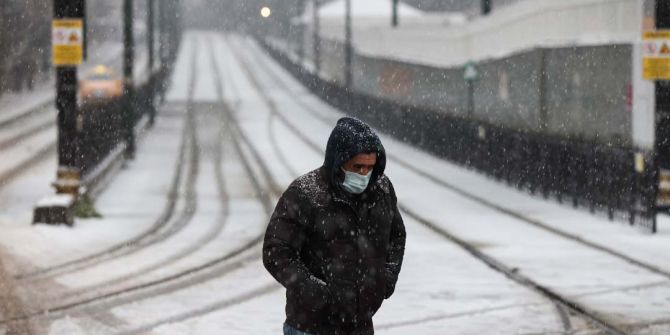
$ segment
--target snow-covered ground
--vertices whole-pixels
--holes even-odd
[[[166,104],[161,109],[154,128],[138,145],[137,158],[126,166],[99,199],[96,206],[104,218],[78,221],[75,227],[30,226],[31,197],[47,189],[53,173],[54,159],[44,161],[0,189],[0,247],[12,255],[9,270],[35,334],[279,334],[284,317],[284,291],[264,269],[260,260],[260,239],[277,196],[294,178],[320,165],[329,132],[342,114],[312,95],[262,52],[256,43],[244,37],[205,32],[188,32],[184,37]],[[665,334],[670,333],[670,221],[661,217],[659,234],[653,235],[513,190],[381,134],[389,156],[386,170],[397,191],[408,235],[405,259],[396,292],[382,307],[374,320],[378,334],[591,334],[599,331],[576,315],[568,315],[547,297],[499,273],[439,232],[447,232],[522,276],[580,305],[603,320],[633,334]],[[7,325],[0,320],[0,335]],[[44,274],[34,270],[49,268]]]

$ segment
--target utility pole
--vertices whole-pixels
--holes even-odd
[[[154,25],[155,21],[154,16],[155,0],[147,0],[147,31],[148,37],[147,35],[148,51],[148,66],[150,73],[153,73],[154,63],[154,53],[155,49],[154,36]]]
[[[305,13],[306,7],[306,0],[301,0],[299,9],[301,7],[300,15],[301,21],[300,19],[299,41],[298,58],[301,70],[304,64],[305,44],[305,23],[303,19],[307,13]]]
[[[651,172],[651,186],[654,189],[650,193],[654,195],[650,205],[655,212],[655,203],[658,192],[659,182],[658,174],[661,167],[666,168],[670,167],[670,139],[667,132],[670,128],[670,81],[666,80],[655,80],[655,114],[656,128],[655,141],[656,141],[653,160],[653,166],[649,168]],[[655,13],[656,31],[661,32],[670,30],[670,2],[665,0],[655,0]],[[656,214],[654,211],[650,232],[655,233],[657,229]]]
[[[134,47],[133,24],[133,0],[124,0],[123,4],[124,18],[123,40],[124,50],[123,64],[124,86],[123,108],[124,122],[124,135],[126,143],[126,150],[125,154],[127,159],[133,159],[135,152],[134,121],[135,117],[134,104],[135,97],[134,80]]]
[[[78,57],[71,58],[66,55],[61,60],[58,50],[68,49],[72,50],[70,46],[54,45],[54,63],[56,67],[56,106],[58,113],[57,119],[58,127],[58,178],[55,184],[57,193],[68,193],[77,196],[80,176],[80,172],[77,160],[78,153],[77,132],[77,66],[83,61],[83,51],[80,46]],[[84,0],[54,0],[54,28],[59,30],[53,34],[65,34],[71,36],[68,32],[76,31],[78,26],[80,33],[79,39],[83,38]],[[63,44],[70,43],[64,39]],[[64,36],[67,40],[71,37]]]
[[[319,0],[313,0],[313,49],[314,67],[316,75],[318,76],[320,69],[320,37],[319,4]]]
[[[161,67],[161,71],[166,71],[167,57],[166,47],[167,43],[167,9],[166,11],[167,5],[165,1],[166,0],[158,1],[158,16],[159,20],[158,24],[159,32],[158,34],[159,44],[158,52],[160,60]]]
[[[155,20],[154,16],[155,0],[147,0],[147,26],[148,60],[148,68],[151,84],[151,94],[149,97],[149,124],[153,127],[155,120],[156,113],[155,102],[155,93],[156,78],[154,77],[155,49],[154,37],[155,33],[154,28]]]
[[[4,49],[8,43],[7,34],[8,30],[7,26],[9,21],[6,17],[7,5],[2,5],[0,8],[0,46],[3,46]],[[1,95],[5,88],[6,75],[4,71],[6,59],[4,56],[0,61],[0,93]]]
[[[394,28],[398,26],[399,24],[398,10],[399,0],[393,0],[392,3],[392,20],[391,24]]]
[[[482,15],[488,15],[492,10],[492,0],[481,0],[482,10]]]
[[[33,223],[61,224],[74,225],[74,205],[78,198],[81,178],[81,167],[78,163],[77,94],[77,66],[83,62],[84,54],[84,0],[54,0],[52,30],[52,48],[53,63],[56,68],[56,100],[58,133],[57,137],[58,164],[57,179],[53,184],[56,190],[57,195],[53,197],[48,197],[38,202],[34,209],[33,216]]]
[[[345,17],[345,85],[348,90],[352,89],[352,59],[353,55],[352,44],[352,35],[351,0],[346,0]]]
[[[467,89],[468,95],[467,93],[468,98],[467,113],[469,119],[474,121],[475,115],[474,87],[474,83],[478,76],[478,73],[473,62],[469,62],[465,65],[464,72],[464,79],[467,83]]]

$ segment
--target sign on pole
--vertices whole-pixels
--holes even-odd
[[[478,72],[472,62],[468,62],[465,66],[464,75],[464,79],[467,81],[472,81],[476,80],[478,76]]]
[[[54,19],[52,26],[53,65],[58,66],[75,66],[80,65],[83,61],[83,19]]]
[[[661,30],[657,31],[643,32],[643,78],[647,80],[670,80],[670,30]]]

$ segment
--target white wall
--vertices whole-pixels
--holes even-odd
[[[390,19],[353,18],[354,47],[362,54],[388,56],[393,58],[431,65],[442,66],[459,66],[470,60],[474,61],[491,58],[498,58],[538,46],[595,45],[617,43],[633,43],[639,34],[639,27],[633,17],[639,0],[527,0],[493,11],[491,15],[475,19],[463,25],[446,26],[442,23],[447,19],[436,16],[428,16],[420,18],[400,18],[401,26],[395,30],[390,27]],[[344,40],[344,19],[323,18],[321,23],[323,37],[340,40]]]
[[[358,53],[441,67],[461,66],[469,61],[500,58],[519,52],[537,47],[600,45],[622,43],[634,45],[631,81],[633,88],[632,135],[634,145],[645,150],[653,150],[655,139],[655,99],[653,82],[642,80],[640,49],[644,11],[642,2],[654,0],[525,0],[507,7],[495,9],[490,16],[476,18],[462,25],[445,25],[446,18],[432,15],[419,18],[400,18],[401,26],[395,30],[390,27],[390,18],[373,19],[361,17],[353,19],[354,46]],[[321,33],[327,39],[344,40],[344,19],[322,18]]]

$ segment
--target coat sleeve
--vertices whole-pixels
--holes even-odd
[[[406,232],[403,220],[400,214],[397,204],[397,198],[393,187],[389,180],[391,195],[391,201],[393,217],[392,219],[389,248],[386,260],[385,268],[386,282],[386,291],[385,298],[389,298],[393,294],[401,268],[404,255],[406,236]]]
[[[291,186],[281,197],[272,215],[265,235],[263,249],[263,262],[265,267],[274,278],[287,289],[289,296],[302,306],[316,310],[320,309],[327,303],[329,295],[326,283],[313,275],[300,258],[300,251],[306,239],[306,225],[308,221],[308,214],[301,204],[305,204],[305,200],[300,199],[298,190]]]

